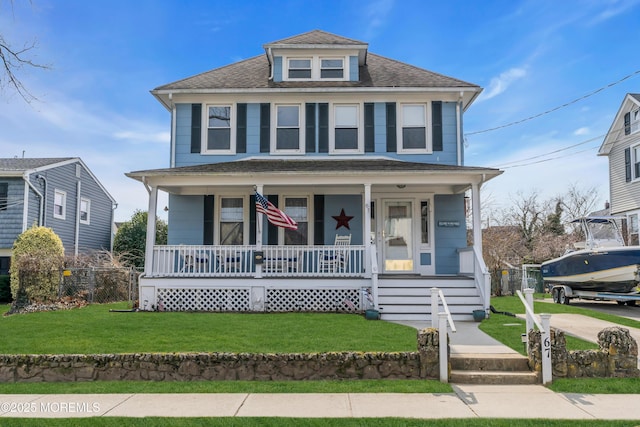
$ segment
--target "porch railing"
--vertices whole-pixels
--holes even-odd
[[[474,247],[467,247],[459,250],[460,274],[467,274],[474,277],[474,281],[478,289],[483,302],[483,307],[486,312],[489,308],[491,289],[491,284],[490,275],[481,255]]]
[[[259,252],[255,245],[233,246],[205,245],[166,245],[162,246],[154,246],[151,277],[254,277],[260,275],[264,277],[276,277],[288,276],[292,277],[315,276],[346,277],[363,277],[365,272],[364,253],[364,245],[336,246],[263,246]]]

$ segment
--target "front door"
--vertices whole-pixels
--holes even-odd
[[[412,211],[413,213],[413,202],[404,200],[385,200],[384,204],[382,237],[383,241],[382,247],[383,251],[383,268],[386,273],[414,272],[414,252]]]

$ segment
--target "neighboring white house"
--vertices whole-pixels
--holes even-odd
[[[464,165],[463,114],[481,92],[481,87],[369,52],[367,43],[320,31],[313,31],[264,45],[260,55],[155,88],[152,93],[171,114],[170,168],[130,172],[126,175],[144,184],[149,193],[149,230],[154,230],[158,190],[169,193],[168,245],[155,245],[152,232],[148,232],[145,272],[140,282],[140,305],[142,309],[237,311],[357,311],[375,305],[385,319],[428,319],[431,287],[442,287],[456,316],[470,319],[473,309],[489,309],[489,283],[481,256],[480,187],[502,171]],[[299,223],[297,230],[274,227],[255,208],[256,191]],[[467,247],[466,211],[472,201],[475,246]]]
[[[640,94],[627,94],[624,99],[619,109],[599,151],[599,155],[607,156],[609,160],[610,200],[610,214],[626,217],[626,227],[625,232],[628,244],[639,245],[640,191]]]

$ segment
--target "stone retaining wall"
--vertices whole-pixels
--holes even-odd
[[[627,329],[620,327],[603,328],[598,334],[598,340],[599,350],[585,350],[567,351],[564,331],[551,327],[551,336],[552,372],[553,378],[606,377],[640,377],[640,372],[638,368],[638,345]],[[529,356],[530,364],[536,371],[541,372],[542,361],[541,356],[541,332],[531,330],[528,335],[529,343]]]
[[[112,380],[188,381],[201,380],[309,380],[334,379],[414,379],[437,378],[439,373],[438,356],[438,331],[434,329],[425,329],[418,332],[418,351],[390,353],[374,352],[351,352],[296,354],[206,353],[139,354],[63,355],[0,355],[0,382],[48,382]]]

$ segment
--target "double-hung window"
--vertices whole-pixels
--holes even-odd
[[[61,190],[56,189],[54,193],[54,204],[53,217],[57,219],[65,219],[66,213],[66,192]]]
[[[90,207],[91,203],[89,199],[85,198],[81,198],[80,203],[80,222],[84,224],[90,224]]]
[[[359,144],[359,110],[357,105],[334,105],[334,151],[358,151],[360,147]]]
[[[411,152],[429,152],[431,149],[429,141],[429,130],[427,118],[428,116],[428,104],[401,104],[401,125],[399,131],[400,147],[400,151]]]
[[[243,198],[221,197],[220,228],[220,238],[219,240],[221,245],[242,245],[244,242],[244,200]]]
[[[312,75],[312,60],[308,58],[298,58],[294,59],[292,58],[288,60],[288,79],[311,79]]]
[[[308,199],[305,197],[286,197],[284,201],[284,212],[298,223],[297,230],[284,229],[284,245],[308,245]]]
[[[224,152],[228,153],[232,151],[232,140],[231,136],[232,124],[231,115],[232,107],[229,105],[208,105],[206,110],[207,114],[207,131],[206,152],[214,153],[215,152]]]
[[[344,59],[340,58],[332,59],[320,59],[320,75],[321,79],[343,79],[344,75]]]
[[[8,183],[0,183],[0,211],[2,210],[6,210],[8,205]]]
[[[300,133],[300,105],[278,105],[276,108],[276,132],[275,151],[289,153],[297,153],[301,152]]]

